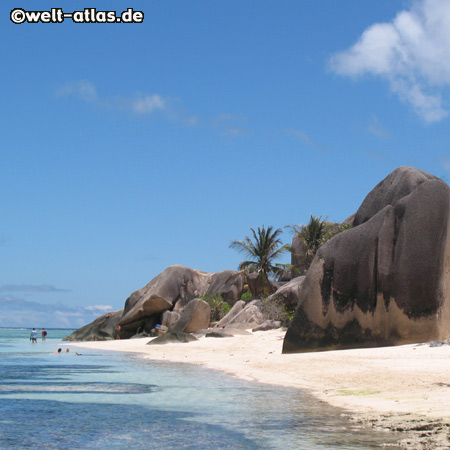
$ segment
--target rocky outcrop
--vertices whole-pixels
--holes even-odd
[[[409,167],[401,167],[392,173],[369,193],[356,214],[353,223],[354,227],[337,235],[320,248],[308,272],[300,292],[299,301],[295,316],[286,334],[283,349],[284,353],[318,349],[389,345],[447,339],[450,335],[450,189],[447,184],[433,176]]]
[[[119,324],[121,328],[121,338],[126,339],[142,333],[150,334],[157,324],[168,325],[168,329],[175,326],[180,319],[185,320],[186,314],[191,314],[185,325],[185,331],[195,331],[209,326],[209,306],[202,301],[195,303],[195,308],[189,306],[191,301],[207,294],[219,295],[232,306],[242,295],[244,283],[244,277],[242,273],[229,270],[216,273],[208,273],[182,266],[176,265],[167,268],[153,279],[144,287],[132,293],[126,301],[123,312],[114,316],[114,326],[110,325],[110,314],[101,317],[72,334],[73,340],[94,340],[113,339],[115,327]],[[185,314],[184,318],[180,317]]]
[[[65,341],[102,341],[114,339],[115,330],[122,316],[123,310],[112,312],[103,315],[99,317],[91,323],[75,331],[70,335],[62,339]]]
[[[201,296],[212,294],[220,295],[229,302],[233,303],[241,296],[243,288],[243,276],[240,272],[226,271],[215,273],[208,273],[178,265],[169,267],[153,279],[145,286],[132,294],[125,303],[124,314],[119,323],[123,330],[131,332],[141,327],[148,331],[155,327],[155,320],[160,320],[161,314],[165,311],[171,310],[178,311],[186,307],[190,301]]]

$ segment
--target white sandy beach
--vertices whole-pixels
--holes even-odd
[[[141,353],[146,358],[176,362],[199,364],[205,367],[222,371],[247,380],[306,389],[321,400],[354,413],[383,428],[390,428],[384,423],[387,417],[397,418],[396,425],[414,420],[422,415],[431,422],[438,418],[440,425],[450,422],[450,346],[433,347],[418,344],[404,346],[293,354],[285,355],[281,353],[284,334],[283,330],[273,330],[226,338],[201,338],[196,342],[159,345],[146,345],[150,338],[99,342],[80,342],[72,345],[80,347]],[[450,440],[447,447],[441,442],[439,446],[418,446],[413,448],[450,448]],[[447,427],[439,436],[445,441],[448,431]]]

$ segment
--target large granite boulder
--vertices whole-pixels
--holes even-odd
[[[244,278],[242,273],[228,270],[216,273],[208,273],[182,266],[176,265],[167,268],[153,279],[145,286],[132,294],[126,301],[123,316],[119,322],[124,331],[132,332],[140,328],[150,331],[161,318],[163,312],[170,310],[177,311],[184,309],[192,299],[209,294],[219,294],[231,304],[238,300],[242,294],[244,282]]]
[[[430,180],[439,180],[438,178],[427,173],[411,167],[402,166],[396,169],[383,180],[367,195],[354,217],[353,222],[354,227],[367,221],[388,205],[394,205],[400,200],[407,196],[417,188],[421,184]]]
[[[122,316],[123,310],[112,312],[103,315],[94,320],[93,322],[75,331],[70,335],[62,339],[65,341],[98,341],[113,340],[115,337],[115,330]]]
[[[209,274],[210,276],[207,289],[204,295],[220,295],[228,304],[232,305],[240,299],[244,288],[244,276],[241,272],[237,272],[232,270],[225,270],[220,272]]]
[[[413,168],[401,167],[392,173],[369,193],[356,214],[353,223],[354,227],[337,235],[320,248],[307,274],[300,293],[296,314],[286,334],[283,349],[283,353],[321,349],[392,345],[450,338],[450,235],[449,231],[450,205],[450,187],[441,180]]]

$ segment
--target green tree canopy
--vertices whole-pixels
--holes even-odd
[[[262,228],[258,227],[256,231],[250,227],[253,237],[246,236],[243,240],[234,240],[230,243],[229,247],[237,250],[247,255],[249,260],[242,261],[239,265],[239,270],[247,269],[252,272],[257,272],[266,276],[277,273],[279,269],[275,264],[275,260],[284,253],[291,250],[288,244],[283,245],[279,237],[282,232],[281,228],[274,230],[272,226],[267,227],[267,230],[263,224]]]
[[[304,256],[306,259],[306,266],[309,267],[314,257],[321,246],[327,241],[337,234],[352,227],[349,225],[341,225],[327,222],[327,219],[322,220],[322,216],[318,217],[311,214],[308,224],[302,226],[294,225],[288,227],[292,228],[295,234],[300,237],[305,245],[306,253]],[[296,255],[301,257],[303,255]]]

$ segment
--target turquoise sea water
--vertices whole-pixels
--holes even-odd
[[[116,352],[102,352],[71,347],[69,353],[54,354],[58,347],[68,348],[61,340],[73,330],[50,330],[46,341],[33,344],[29,341],[30,330],[0,329],[0,449],[134,449],[190,449],[195,450],[230,449],[281,449],[330,450],[377,449],[384,443],[395,441],[396,437],[351,425],[340,411],[319,402],[305,392],[243,381],[221,373],[186,364],[178,364],[145,360],[136,355]],[[82,356],[75,356],[77,350]]]

